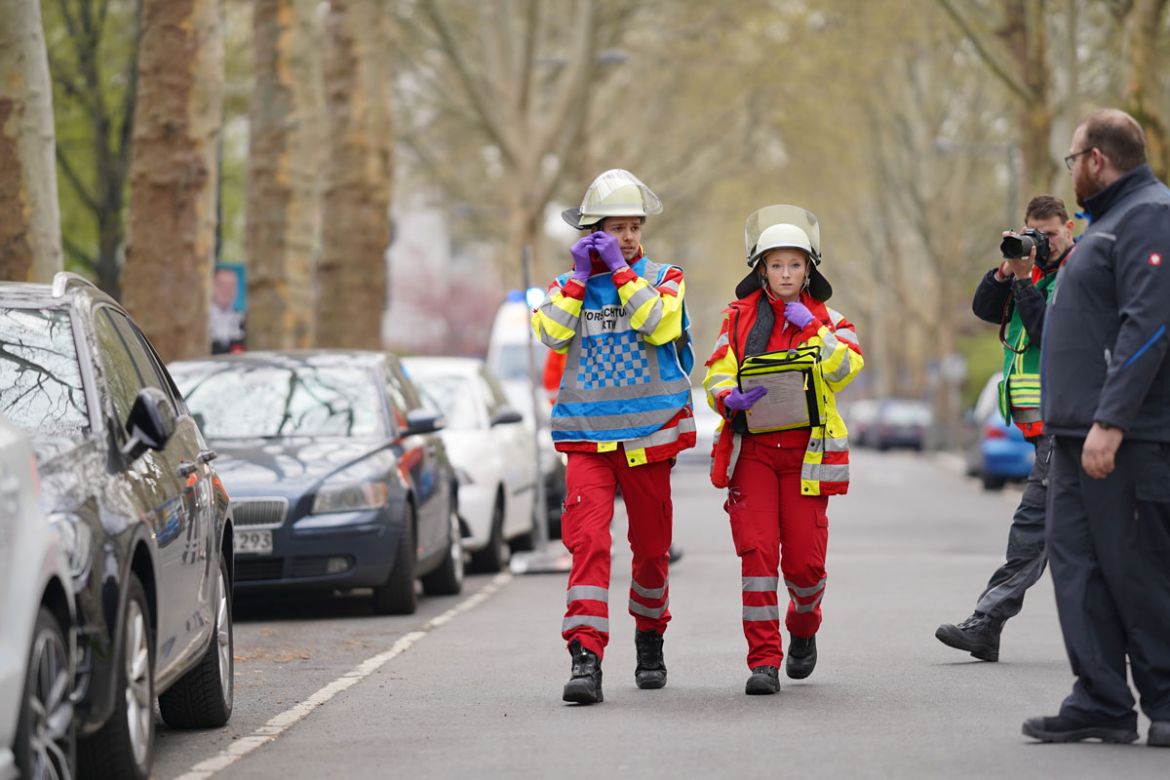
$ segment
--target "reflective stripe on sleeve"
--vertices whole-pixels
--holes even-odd
[[[849,478],[849,466],[845,464],[835,464],[803,463],[801,471],[801,480],[806,481],[829,482],[846,482]]]

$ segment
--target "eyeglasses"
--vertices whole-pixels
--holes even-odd
[[[1090,153],[1096,147],[1091,147],[1066,156],[1063,159],[1067,169],[1071,172],[1074,162],[1077,157]]]

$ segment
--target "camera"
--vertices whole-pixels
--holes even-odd
[[[1049,240],[1046,234],[1033,228],[1027,228],[1018,233],[1012,233],[1003,237],[1000,248],[1003,258],[1010,260],[1019,259],[1028,257],[1034,246],[1036,250],[1035,263],[1042,266],[1048,262],[1050,254]]]

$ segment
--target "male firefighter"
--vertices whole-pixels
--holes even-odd
[[[1004,233],[1005,254],[1012,255],[983,277],[974,295],[972,309],[979,319],[998,324],[1004,351],[1003,379],[999,388],[999,410],[1006,424],[1014,422],[1035,449],[1035,459],[1010,527],[1005,561],[992,575],[977,601],[973,614],[956,625],[940,624],[935,634],[940,641],[984,661],[998,661],[1001,631],[1006,620],[1021,612],[1025,593],[1042,575],[1047,563],[1044,541],[1048,471],[1053,438],[1045,434],[1040,415],[1040,349],[1047,299],[1057,272],[1073,247],[1072,226],[1063,200],[1049,195],[1033,197],[1026,208],[1024,233]]]
[[[531,322],[540,341],[566,356],[564,372],[552,412],[552,436],[557,450],[567,454],[565,511],[562,516],[562,540],[573,556],[562,633],[572,658],[571,677],[563,691],[563,700],[587,705],[603,701],[601,663],[609,635],[610,528],[616,491],[619,487],[628,513],[628,537],[633,556],[628,608],[636,623],[636,685],[644,689],[662,688],[667,682],[662,640],[669,621],[668,554],[672,539],[671,467],[678,452],[695,444],[695,423],[690,407],[689,372],[693,365],[683,273],[677,266],[653,262],[644,255],[641,240],[646,217],[662,212],[658,197],[632,173],[616,168],[600,174],[587,189],[579,208],[564,211],[565,221],[586,234],[571,247],[572,270],[555,278]]]

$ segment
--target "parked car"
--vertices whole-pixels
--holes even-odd
[[[1001,490],[1008,481],[1017,481],[1026,479],[1031,470],[1035,455],[1034,449],[1017,426],[1011,423],[1005,423],[998,407],[998,387],[1003,373],[997,372],[988,379],[969,417],[971,423],[977,426],[972,445],[968,445],[968,474],[980,479],[986,490]]]
[[[933,422],[933,413],[928,403],[919,400],[898,398],[888,398],[881,401],[871,427],[867,432],[865,438],[869,445],[883,452],[893,448],[908,448],[921,451],[927,447]]]
[[[71,697],[76,664],[75,611],[68,554],[59,526],[46,520],[39,506],[39,480],[30,445],[22,432],[0,418],[0,778],[72,778],[75,772],[75,727]]]
[[[882,403],[880,399],[860,399],[846,405],[841,413],[846,423],[850,442],[853,446],[862,447],[870,445],[874,432],[874,426]]]
[[[471,551],[471,562],[476,571],[499,572],[507,562],[508,550],[532,549],[536,484],[539,476],[533,439],[523,424],[523,414],[510,406],[503,389],[482,360],[470,358],[415,357],[403,359],[404,368],[423,394],[433,400],[447,421],[441,434],[459,479],[459,513],[464,529],[464,548]]]
[[[417,609],[416,577],[428,594],[450,595],[462,590],[463,556],[455,475],[437,431],[442,425],[441,413],[423,408],[417,392],[394,356],[377,352],[323,351],[253,352],[172,363],[171,368],[205,434],[220,454],[219,471],[234,501],[237,593],[280,590],[373,588],[373,608],[379,614],[411,614]]]
[[[551,437],[551,406],[543,400],[543,390],[537,390],[542,396],[535,408],[531,386],[526,380],[500,381],[511,406],[522,413],[527,436],[535,438],[539,449],[540,471],[542,476],[545,499],[545,515],[548,525],[548,535],[550,539],[560,538],[561,532],[560,522],[566,493],[565,479],[567,460],[565,454],[557,451]]]
[[[232,524],[228,498],[210,461],[215,457],[150,343],[115,300],[74,274],[58,273],[50,284],[0,284],[0,411],[29,435],[38,463],[46,512],[65,532],[77,610],[79,661],[74,695],[79,732],[78,761],[80,774],[101,777],[146,778],[153,759],[155,697],[164,721],[174,727],[220,727],[229,720],[233,705],[233,655],[231,610]]]

